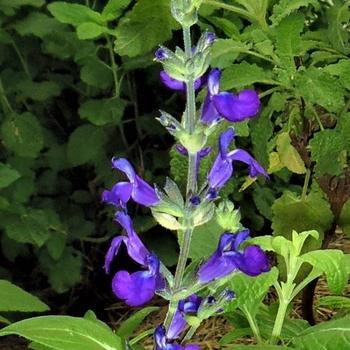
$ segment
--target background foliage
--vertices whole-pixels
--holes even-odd
[[[111,173],[110,162],[111,156],[126,156],[132,160],[141,175],[153,183],[169,172],[170,163],[173,178],[183,183],[186,163],[175,151],[168,152],[172,143],[154,119],[159,105],[176,114],[185,97],[160,86],[158,79],[159,67],[153,64],[153,52],[157,45],[172,40],[168,46],[180,45],[177,25],[170,15],[168,0],[77,1],[55,2],[41,0],[1,1],[0,6],[0,120],[1,128],[0,163],[0,196],[1,258],[3,262],[0,277],[15,280],[30,289],[44,289],[49,286],[58,293],[66,292],[79,283],[92,289],[94,279],[100,274],[105,247],[103,243],[116,233],[110,214],[100,202],[101,189],[112,185],[119,175]],[[241,208],[243,223],[257,234],[290,235],[294,228],[297,232],[316,228],[322,236],[318,241],[311,241],[305,249],[327,246],[338,224],[345,234],[350,234],[350,192],[349,173],[350,129],[349,98],[350,90],[349,2],[338,0],[332,2],[312,0],[290,1],[237,0],[224,2],[205,0],[200,12],[200,29],[214,30],[219,38],[213,47],[212,66],[223,69],[222,90],[238,91],[251,86],[259,91],[262,102],[261,114],[257,119],[235,125],[239,136],[237,143],[249,149],[271,174],[271,181],[263,186],[238,175],[225,193]],[[148,244],[168,266],[174,265],[178,244],[172,235],[158,228],[154,231],[155,221],[138,207],[134,207],[138,232],[143,233]],[[191,257],[202,257],[211,253],[220,232],[216,222],[210,222],[195,234]],[[204,177],[215,154],[202,162],[200,176]],[[215,149],[217,135],[212,135],[212,144]],[[198,100],[203,100],[203,93],[199,93]]]

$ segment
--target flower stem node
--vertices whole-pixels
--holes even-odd
[[[224,231],[235,232],[237,232],[243,229],[243,228],[240,222],[241,218],[241,215],[239,209],[235,210],[234,205],[231,201],[227,200],[223,200],[218,206],[216,210],[216,217],[217,223],[221,226]]]
[[[178,139],[181,144],[187,149],[188,154],[191,154],[196,155],[205,146],[207,141],[207,137],[201,129],[196,128],[196,130],[192,133],[188,133],[187,131],[183,130],[184,131],[178,133]]]

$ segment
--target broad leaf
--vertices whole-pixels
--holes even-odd
[[[7,187],[12,183],[17,180],[21,176],[19,172],[8,165],[3,163],[0,163],[0,189]]]
[[[110,21],[120,17],[120,16],[126,8],[131,2],[131,0],[109,0],[105,6],[102,12],[102,15],[105,20]]]
[[[108,32],[108,28],[104,26],[97,24],[93,22],[85,22],[77,26],[77,35],[79,39],[83,40],[90,39],[94,39],[100,36],[100,35]]]
[[[307,262],[317,269],[325,273],[327,279],[327,283],[329,288],[333,293],[338,294],[342,293],[347,284],[348,279],[348,275],[344,259],[344,255],[342,251],[334,249],[328,249],[324,250],[311,251],[305,254],[300,257],[303,261]]]
[[[41,312],[48,311],[49,307],[41,301],[35,296],[25,291],[21,288],[15,285],[8,281],[4,280],[0,280],[0,312],[18,312],[16,311],[24,312]]]
[[[349,297],[339,296],[325,296],[319,298],[316,303],[317,306],[334,308],[335,309],[350,309],[350,299]]]
[[[308,350],[323,349],[323,350],[348,349],[350,346],[350,318],[346,317],[338,319],[325,322],[315,326],[309,328],[299,334],[292,340],[293,344],[297,346],[301,350]]]
[[[109,330],[95,322],[83,318],[64,316],[45,316],[41,317],[27,319],[10,325],[0,331],[0,336],[10,335],[15,334],[26,338],[36,343],[58,350],[120,350],[124,349],[124,345],[119,337]]]
[[[350,200],[348,200],[344,205],[341,212],[338,223],[342,230],[346,235],[350,235]]]

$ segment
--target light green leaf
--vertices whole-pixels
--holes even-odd
[[[222,90],[229,90],[235,88],[239,88],[246,87],[258,82],[268,84],[272,84],[276,83],[272,79],[271,72],[260,67],[255,64],[250,64],[246,62],[242,62],[242,63],[230,65],[230,67],[226,68],[223,72],[221,86],[222,84]]]
[[[30,113],[26,112],[20,115],[13,115],[2,124],[1,131],[4,144],[10,150],[20,156],[25,157],[35,158],[43,147],[43,140],[42,129],[36,117]]]
[[[60,2],[54,2],[48,5],[48,9],[53,16],[60,22],[77,26],[87,22],[91,22],[103,25],[104,21],[99,13],[90,9],[89,7],[83,5],[77,4],[67,3],[69,2],[58,1]]]
[[[347,350],[350,346],[350,318],[346,317],[321,323],[321,324],[311,327],[305,330],[299,334],[292,340],[293,344],[297,346],[301,350],[313,350],[317,349],[328,350]]]
[[[89,100],[83,103],[79,109],[79,113],[81,118],[89,120],[93,124],[99,126],[105,125],[110,123],[117,124],[121,121],[127,102],[121,99],[100,99],[98,100]]]
[[[316,8],[320,5],[319,4],[317,0],[292,0],[294,1],[286,0],[281,0],[276,4],[274,5],[273,9],[273,13],[270,19],[273,25],[276,25],[280,23],[282,19],[283,19],[289,15],[293,12],[301,8],[302,7],[307,7],[311,5]]]
[[[346,235],[350,236],[350,198],[344,205],[341,211],[341,212],[338,223],[342,230]]]
[[[316,306],[320,307],[330,307],[334,309],[350,309],[350,299],[349,297],[339,296],[325,296],[319,298],[316,303]]]
[[[116,19],[121,16],[121,15],[126,8],[131,2],[131,0],[109,0],[103,10],[102,13],[103,18],[107,21],[115,20]]]
[[[305,254],[300,257],[303,261],[307,262],[316,268],[325,273],[327,280],[328,286],[331,291],[336,294],[340,294],[344,289],[347,285],[348,277],[347,271],[345,266],[344,255],[342,251],[334,249],[328,249],[324,250],[311,251]]]
[[[8,165],[0,162],[0,189],[7,187],[12,183],[16,181],[17,179],[21,177],[20,173],[16,170],[12,168]]]
[[[147,53],[156,46],[171,38],[172,32],[173,29],[177,28],[177,25],[170,13],[170,5],[168,0],[159,0],[155,2],[154,0],[139,0],[134,7],[120,22],[116,30],[116,51],[119,55],[133,57]]]
[[[80,76],[82,81],[89,85],[102,89],[106,89],[110,87],[113,81],[113,77],[111,69],[102,61],[95,57],[91,57],[91,58],[84,60],[84,63],[80,72]],[[109,101],[107,100],[101,100],[104,101]],[[101,106],[98,107],[101,108]]]
[[[97,24],[93,22],[85,22],[83,23],[78,25],[77,30],[77,34],[78,38],[82,40],[93,39],[99,37],[100,35],[108,32],[108,28],[104,26]]]
[[[10,335],[15,334],[26,338],[36,343],[58,350],[123,350],[124,346],[121,339],[111,331],[100,325],[95,322],[82,318],[66,316],[44,316],[24,320],[10,325],[0,331],[0,336]]]
[[[274,235],[281,235],[291,239],[292,230],[299,232],[310,230],[317,230],[322,235],[330,226],[333,219],[333,215],[328,202],[323,197],[319,192],[312,192],[303,200],[298,197],[292,192],[286,191],[280,198],[276,200],[272,207],[273,216],[272,225]]]
[[[291,171],[298,174],[304,174],[306,171],[305,165],[301,157],[297,151],[291,143],[291,139],[288,132],[283,132],[278,135],[276,141],[277,150],[281,163]]]
[[[67,156],[70,163],[74,166],[78,166],[86,163],[95,159],[102,150],[104,145],[106,141],[106,136],[102,128],[91,125],[84,125],[79,127],[71,134],[68,142],[67,151]]]
[[[228,67],[233,63],[240,53],[249,50],[249,46],[241,42],[230,39],[217,39],[213,45],[211,51],[211,64],[213,67],[217,67],[222,69]]]
[[[146,307],[136,312],[130,317],[121,323],[116,333],[118,336],[126,338],[130,337],[134,332],[140,325],[147,316],[154,312],[159,310],[159,307]]]
[[[341,60],[335,64],[330,64],[324,67],[323,70],[333,76],[336,76],[344,87],[349,90],[350,90],[350,60],[346,59],[347,60],[343,59],[344,60]]]
[[[229,312],[234,310],[237,308],[241,309],[242,311],[246,310],[254,317],[258,310],[262,301],[269,289],[274,283],[278,277],[278,269],[274,266],[269,272],[261,274],[255,277],[251,277],[244,274],[240,273],[233,275],[229,282],[230,288],[235,291],[236,295],[235,299],[227,305],[226,310]]]
[[[8,281],[4,280],[0,280],[0,312],[41,312],[48,311],[49,307],[41,301],[36,296],[32,295],[21,288],[15,285]]]

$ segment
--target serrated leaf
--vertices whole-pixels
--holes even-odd
[[[303,71],[299,71],[296,75],[294,81],[296,92],[301,96],[309,103],[319,105],[332,112],[339,112],[344,106],[344,98],[345,92],[338,79],[335,78],[326,72],[314,67],[310,67]]]
[[[333,76],[336,76],[339,80],[342,85],[347,89],[350,90],[350,60],[346,60],[345,59],[341,60],[335,64],[330,64],[324,67],[323,70]]]
[[[229,303],[225,309],[229,312],[234,310],[237,308],[241,309],[242,311],[246,310],[254,317],[258,310],[262,301],[270,287],[274,284],[278,277],[278,271],[276,267],[274,267],[268,272],[255,277],[251,277],[241,273],[231,276],[233,277],[229,280],[230,288],[235,291],[236,297],[233,301]]]
[[[77,28],[77,35],[79,39],[84,40],[90,39],[94,39],[98,37],[103,34],[108,32],[108,28],[104,26],[97,24],[93,22],[85,22],[83,23],[78,25]]]
[[[4,144],[10,150],[20,156],[25,157],[35,158],[43,147],[43,140],[42,129],[36,117],[30,113],[26,112],[20,115],[13,115],[2,124],[1,131]]]
[[[131,316],[120,324],[116,333],[118,336],[126,338],[130,337],[134,332],[147,316],[154,312],[159,310],[159,307],[146,307],[136,312]]]
[[[289,15],[293,12],[301,8],[302,7],[307,7],[311,5],[317,8],[319,4],[317,0],[292,0],[294,1],[286,0],[281,0],[276,4],[274,5],[273,9],[273,13],[270,18],[271,21],[274,26],[280,23],[282,19],[283,19]]]
[[[98,100],[89,100],[83,103],[79,109],[79,113],[81,118],[89,120],[93,124],[97,126],[101,126],[112,123],[117,124],[121,121],[127,102],[122,99],[100,99]]]
[[[177,25],[170,13],[169,0],[159,0],[156,2],[153,0],[139,0],[132,10],[121,20],[116,30],[116,51],[119,55],[133,57],[147,53],[156,46],[171,38],[172,32],[173,29],[177,28]]]
[[[15,334],[21,336],[41,345],[47,346],[56,350],[67,350],[67,346],[71,350],[124,350],[124,345],[122,340],[109,329],[92,321],[82,318],[66,316],[42,316],[28,319],[12,324],[4,328],[0,332],[0,336],[11,335]]]
[[[27,292],[21,288],[15,285],[8,281],[4,280],[0,280],[0,312],[41,312],[48,311],[49,307],[35,296]]]
[[[300,257],[303,261],[307,262],[319,270],[325,273],[327,279],[327,283],[329,288],[333,293],[338,294],[342,293],[347,284],[348,276],[344,261],[344,255],[342,251],[334,249],[327,249],[323,250],[312,251],[305,254]]]
[[[181,208],[184,206],[184,200],[180,190],[179,189],[176,183],[168,177],[166,179],[166,183],[164,187],[164,190],[171,200],[175,203]]]
[[[272,210],[271,208],[275,200],[275,195],[272,189],[265,187],[256,186],[253,191],[253,199],[256,206],[260,213],[265,217],[270,220],[272,219]]]
[[[92,57],[86,60],[85,60],[80,72],[80,76],[81,80],[87,84],[98,88],[105,89],[111,86],[113,79],[112,71],[108,68],[104,62],[95,57]],[[108,99],[104,99],[103,101],[108,101]]]
[[[87,22],[92,22],[98,24],[105,24],[101,16],[98,12],[94,11],[88,7],[80,4],[74,4],[66,2],[60,1],[58,2],[54,2],[48,5],[48,9],[51,14],[60,22],[77,26]]]
[[[346,317],[325,322],[309,328],[305,330],[296,336],[292,341],[292,343],[302,350],[306,350],[323,349],[323,350],[348,349],[350,346],[350,318]]]
[[[301,157],[297,151],[291,143],[291,139],[288,132],[283,132],[278,135],[276,141],[277,150],[281,163],[291,171],[298,174],[304,174],[306,171],[305,165]]]
[[[105,6],[102,12],[103,17],[106,21],[110,21],[120,17],[120,16],[126,8],[131,2],[131,0],[109,0]]]
[[[92,125],[84,125],[77,128],[70,136],[67,147],[67,156],[70,163],[74,166],[81,165],[93,160],[101,152],[106,141],[106,136],[104,132],[100,127],[96,127]]]
[[[240,88],[249,86],[255,83],[275,84],[274,80],[273,82],[271,71],[265,70],[255,64],[250,64],[246,62],[242,62],[242,63],[230,65],[229,67],[223,70],[222,79],[221,86],[222,84],[222,90],[229,90],[235,88]]]
[[[16,170],[11,167],[7,164],[1,163],[0,161],[0,189],[7,187],[21,177],[20,173]]]
[[[217,39],[213,45],[211,51],[211,64],[213,67],[217,67],[222,69],[230,66],[235,60],[241,52],[245,52],[249,50],[249,46],[241,42],[230,39]]]
[[[281,197],[276,200],[272,207],[273,216],[272,221],[272,226],[274,235],[281,235],[290,239],[291,237],[292,230],[299,232],[310,230],[316,230],[323,234],[330,226],[333,219],[333,215],[328,202],[323,197],[319,192],[312,192],[303,200],[298,197],[292,192],[286,191]]]
[[[342,134],[337,130],[333,130],[329,129],[315,133],[313,138],[311,139],[309,143],[311,150],[311,157],[314,162],[316,162],[315,168],[315,172],[316,176],[321,176],[325,174],[334,175],[339,175],[342,173],[343,167],[341,156],[344,149],[344,139]],[[332,160],[330,163],[330,158]]]

